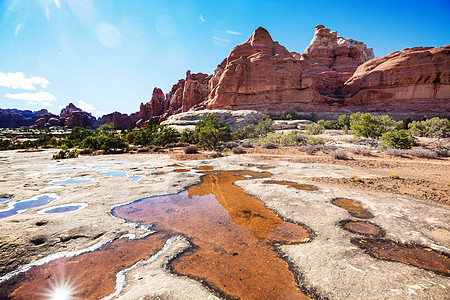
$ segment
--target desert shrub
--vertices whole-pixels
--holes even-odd
[[[425,158],[435,158],[439,155],[434,151],[429,149],[419,148],[417,149],[415,149],[408,151],[408,154],[416,157]]]
[[[102,149],[104,153],[109,153],[119,149],[123,150],[124,149],[128,149],[128,145],[124,139],[118,136],[100,136],[99,139],[101,144],[100,149],[101,151]]]
[[[266,118],[266,119],[261,121],[255,126],[254,131],[253,133],[249,134],[249,137],[254,138],[261,136],[265,136],[269,133],[274,131],[273,127],[272,129],[273,121],[271,118]]]
[[[177,130],[173,128],[168,126],[167,126],[162,125],[158,126],[151,144],[157,145],[164,146],[164,145],[177,142],[180,135],[180,134]]]
[[[0,150],[8,150],[11,146],[13,144],[11,140],[9,139],[0,139]]]
[[[288,110],[283,113],[283,119],[288,120],[292,120],[297,117],[297,113],[296,112],[292,110]]]
[[[255,131],[255,125],[251,124],[238,129],[232,133],[232,139],[235,140],[240,140],[248,138],[255,135],[254,133]]]
[[[410,130],[413,135],[434,138],[445,138],[450,137],[450,122],[448,119],[435,117],[436,118],[429,119],[422,121],[412,121],[408,126]]]
[[[355,136],[359,136],[373,138],[379,138],[383,133],[394,130],[398,128],[404,126],[402,121],[397,122],[387,115],[377,116],[372,115],[369,113],[362,114],[359,112],[350,116],[350,128]]]
[[[396,149],[388,148],[384,150],[384,153],[388,154],[387,155],[400,157],[404,156],[405,152],[404,150],[398,149]]]
[[[275,143],[271,142],[267,142],[265,143],[264,143],[262,147],[266,149],[273,149],[277,148],[277,145]]]
[[[350,180],[352,181],[359,182],[363,182],[363,180],[359,177],[358,176],[353,174],[354,175],[350,175]]]
[[[187,154],[194,154],[198,153],[198,149],[195,145],[192,145],[184,147],[184,153]]]
[[[401,129],[402,130],[398,130],[386,132],[381,135],[381,148],[407,149],[410,149],[414,143],[414,139],[407,130]]]
[[[186,143],[193,144],[197,143],[196,139],[195,138],[195,134],[194,130],[187,128],[181,132],[180,141]]]
[[[323,127],[322,123],[319,123],[315,124],[310,124],[308,125],[306,130],[307,134],[313,135],[317,135],[323,133],[324,129],[324,125]]]
[[[340,116],[339,116],[338,120],[339,128],[340,129],[344,131],[344,132],[348,132],[350,128],[350,116],[344,114]]]
[[[216,149],[220,141],[228,141],[231,137],[231,133],[228,124],[223,122],[214,114],[208,114],[204,119],[197,122],[196,126],[194,131],[197,142],[200,147],[205,147],[211,149]]]
[[[316,152],[322,150],[323,146],[321,145],[303,145],[305,146],[301,146],[297,149],[300,151],[305,152],[310,155],[312,155]]]
[[[325,142],[323,138],[321,137],[308,137],[307,144],[312,146],[317,145],[323,145]]]
[[[52,156],[52,159],[56,159],[55,160],[59,159],[63,159],[74,158],[78,157],[78,152],[75,150],[62,149],[57,153]]]
[[[393,173],[391,174],[390,175],[389,173],[388,178],[393,179],[399,179],[400,178],[397,174]]]
[[[88,136],[81,142],[81,146],[82,148],[86,148],[94,150],[99,150],[101,146],[101,141],[100,143],[99,137],[95,136]]]
[[[348,159],[346,152],[342,149],[338,148],[338,149],[331,151],[328,153],[332,158],[342,160]]]
[[[236,154],[242,154],[246,153],[245,149],[243,147],[237,146],[239,147],[234,147],[232,150],[233,153]]]
[[[352,153],[366,156],[371,156],[371,150],[366,148],[359,147],[357,148],[353,148],[350,150]]]
[[[325,120],[320,120],[319,119],[318,124],[322,124],[322,126],[326,129],[341,129],[338,121],[336,120],[329,120],[323,121]]]

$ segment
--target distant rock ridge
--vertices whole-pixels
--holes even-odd
[[[208,109],[221,109],[236,110],[249,109],[267,113],[275,113],[290,110],[306,113],[315,112],[320,118],[334,118],[344,113],[350,114],[358,111],[379,114],[389,114],[397,118],[417,118],[437,116],[450,117],[450,45],[435,48],[417,47],[394,52],[382,57],[374,58],[373,50],[362,42],[338,36],[336,31],[332,31],[321,24],[314,28],[314,36],[303,54],[288,50],[273,39],[267,30],[261,27],[257,28],[247,41],[233,48],[229,55],[217,67],[213,74],[193,73],[187,70],[185,79],[180,79],[166,95],[160,88],[154,88],[150,101],[141,104],[139,111],[129,115],[116,112],[101,117],[98,121],[91,115],[70,104],[62,110],[60,116],[42,112],[37,119],[35,114],[0,111],[6,117],[0,118],[0,124],[27,124],[35,121],[40,126],[55,126],[58,122],[62,126],[94,126],[112,122],[119,129],[144,126],[150,117],[154,117],[160,122],[173,115],[183,112]]]

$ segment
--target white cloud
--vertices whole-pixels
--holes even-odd
[[[40,86],[45,89],[50,84],[48,80],[42,77],[38,77],[28,76],[21,72],[16,72],[14,73],[10,72],[6,74],[0,71],[0,86],[16,89],[32,90],[36,90],[36,86]]]
[[[91,105],[85,102],[86,101],[79,100],[76,106],[84,111],[90,112],[95,111],[95,110],[94,106]]]
[[[234,35],[242,35],[242,33],[234,31],[228,30],[227,29],[226,33]]]
[[[97,111],[93,114],[97,117],[100,117],[106,114],[102,111]]]
[[[218,41],[227,43],[231,43],[231,41],[226,39],[215,36],[213,36],[213,39]]]
[[[36,93],[21,93],[15,94],[7,93],[6,92],[5,97],[11,99],[22,100],[38,102],[51,101],[55,101],[57,100],[55,96],[47,92],[44,92],[40,91]]]
[[[202,22],[206,22],[206,21],[203,17],[201,13],[199,17],[199,18]]]

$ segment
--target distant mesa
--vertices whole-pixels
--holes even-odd
[[[396,118],[421,118],[425,115],[429,117],[437,116],[446,117],[450,116],[450,45],[435,48],[427,47],[416,47],[394,52],[384,56],[375,58],[373,50],[362,42],[338,36],[336,31],[332,31],[321,24],[314,28],[314,36],[303,54],[288,50],[273,39],[267,30],[261,27],[257,28],[246,42],[233,48],[228,57],[219,64],[213,74],[193,73],[187,70],[185,79],[180,79],[166,95],[160,88],[154,88],[150,102],[141,103],[139,111],[129,115],[116,112],[104,116],[98,119],[71,104],[62,110],[59,116],[51,114],[44,110],[37,112],[0,109],[0,127],[37,126],[89,126],[93,127],[113,122],[117,129],[121,129],[145,126],[147,120],[152,116],[159,122],[166,120],[169,116],[184,112],[208,109],[237,110],[247,109],[273,113],[291,110],[307,113],[316,113],[319,118],[335,118],[343,113],[350,114],[358,111],[379,114],[388,114]]]

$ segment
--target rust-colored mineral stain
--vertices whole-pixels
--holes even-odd
[[[176,169],[172,172],[178,173],[182,173],[189,172],[189,170],[187,169]]]
[[[74,299],[97,299],[102,298],[113,293],[116,283],[116,275],[119,271],[130,267],[140,260],[149,258],[162,248],[169,235],[163,232],[159,232],[141,239],[131,240],[127,238],[121,238],[106,244],[94,252],[89,252],[69,258],[60,258],[43,265],[32,268],[28,271],[14,276],[0,284],[0,299],[55,299],[58,288],[62,288],[59,284],[66,282],[67,287],[72,290]]]
[[[215,168],[212,166],[204,165],[206,166],[201,166],[194,168],[194,170],[207,171],[211,171]]]
[[[312,185],[304,184],[300,184],[295,182],[285,181],[272,180],[271,180],[264,181],[264,184],[275,184],[289,186],[293,187],[300,190],[317,190],[315,189],[317,188]]]
[[[266,208],[257,197],[249,195],[234,183],[237,181],[270,177],[269,173],[259,173],[247,171],[215,171],[205,173],[200,183],[177,194],[146,198],[115,208],[113,214],[128,221],[151,225],[157,233],[145,238],[124,243],[120,240],[108,244],[112,252],[100,251],[88,253],[72,258],[59,260],[17,275],[6,282],[0,283],[0,295],[13,295],[17,299],[34,299],[28,297],[36,290],[36,286],[43,286],[58,278],[58,270],[70,270],[70,274],[80,290],[79,294],[82,299],[90,299],[103,297],[113,292],[116,273],[126,268],[131,264],[156,252],[170,236],[181,234],[187,237],[193,246],[170,262],[169,267],[174,273],[197,279],[225,298],[238,297],[242,299],[309,299],[309,293],[304,286],[300,289],[297,276],[290,270],[288,262],[282,259],[276,249],[275,244],[288,244],[309,242],[315,235],[306,227],[282,220],[272,211]]]
[[[446,276],[450,276],[450,256],[446,253],[439,252],[430,248],[417,245],[400,243],[389,240],[379,239],[374,239],[352,238],[351,243],[357,246],[370,255],[376,258],[384,260],[400,262],[431,271]]]
[[[375,237],[380,237],[384,235],[385,234],[382,228],[377,225],[370,222],[364,221],[359,221],[343,220],[345,221],[340,221],[339,224],[340,225],[345,229],[353,233],[361,234],[363,235]]]
[[[167,174],[164,172],[158,172],[150,174],[153,175],[157,176]]]
[[[193,166],[191,166],[178,163],[174,163],[176,164],[169,165],[168,167],[174,167],[185,168],[189,168]]]
[[[357,202],[353,200],[345,198],[336,198],[332,200],[333,204],[342,208],[346,210],[350,213],[351,216],[358,218],[365,219],[369,219],[374,218],[374,215],[360,204]]]

